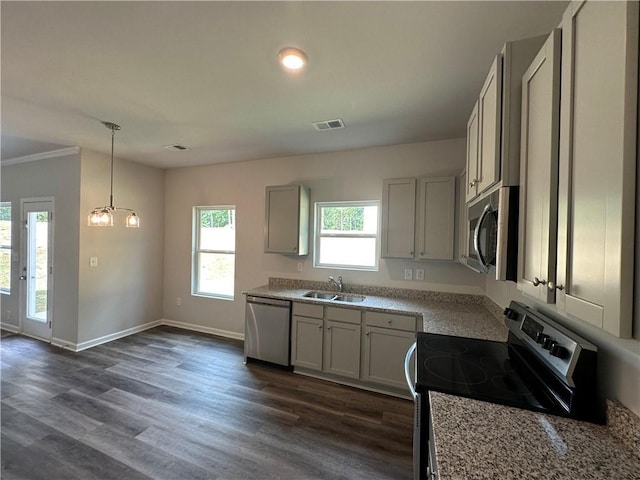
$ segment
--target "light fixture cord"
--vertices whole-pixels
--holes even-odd
[[[112,210],[113,208],[113,182],[114,160],[114,144],[115,128],[112,127],[111,130],[112,130],[111,149],[111,171],[110,192],[110,206]]]

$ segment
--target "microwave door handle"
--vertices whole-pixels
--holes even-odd
[[[484,273],[488,273],[489,269],[489,265],[486,264],[483,253],[481,249],[480,240],[480,232],[482,228],[484,222],[487,217],[491,211],[491,207],[488,203],[485,207],[477,223],[474,234],[474,248],[477,254],[479,263],[480,263],[483,269]]]
[[[412,396],[415,401],[416,398],[416,391],[413,382],[411,378],[410,369],[411,359],[416,349],[416,342],[413,342],[407,351],[405,358],[404,365],[405,378],[410,391]]]

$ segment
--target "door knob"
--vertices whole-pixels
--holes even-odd
[[[19,278],[19,280],[25,280],[27,279],[26,275],[20,275]]]

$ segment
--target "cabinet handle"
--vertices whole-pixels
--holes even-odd
[[[477,179],[475,179],[470,182],[469,186],[472,187],[476,186],[476,184],[480,181]]]
[[[421,251],[420,254],[420,256],[424,256],[424,251]]]
[[[552,282],[549,282],[547,286],[550,291],[559,290],[564,290],[564,285],[559,284],[557,285]]]
[[[392,323],[392,319],[390,319],[387,321],[390,326]]]
[[[322,325],[318,325],[318,329],[322,329],[323,326]]]
[[[371,335],[370,334],[370,331],[368,331],[364,334],[367,336]]]
[[[329,326],[328,325],[327,330],[331,330],[332,328],[333,327]]]
[[[532,282],[534,286],[544,285],[547,284],[546,280],[542,279],[541,281],[538,277],[534,277],[533,282]]]
[[[409,254],[409,255],[413,256],[414,255],[414,251],[410,251]]]

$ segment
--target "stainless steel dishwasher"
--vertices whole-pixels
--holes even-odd
[[[248,358],[255,359],[289,367],[290,363],[290,336],[291,302],[282,300],[247,295],[246,301],[246,316],[244,350],[245,364]]]

